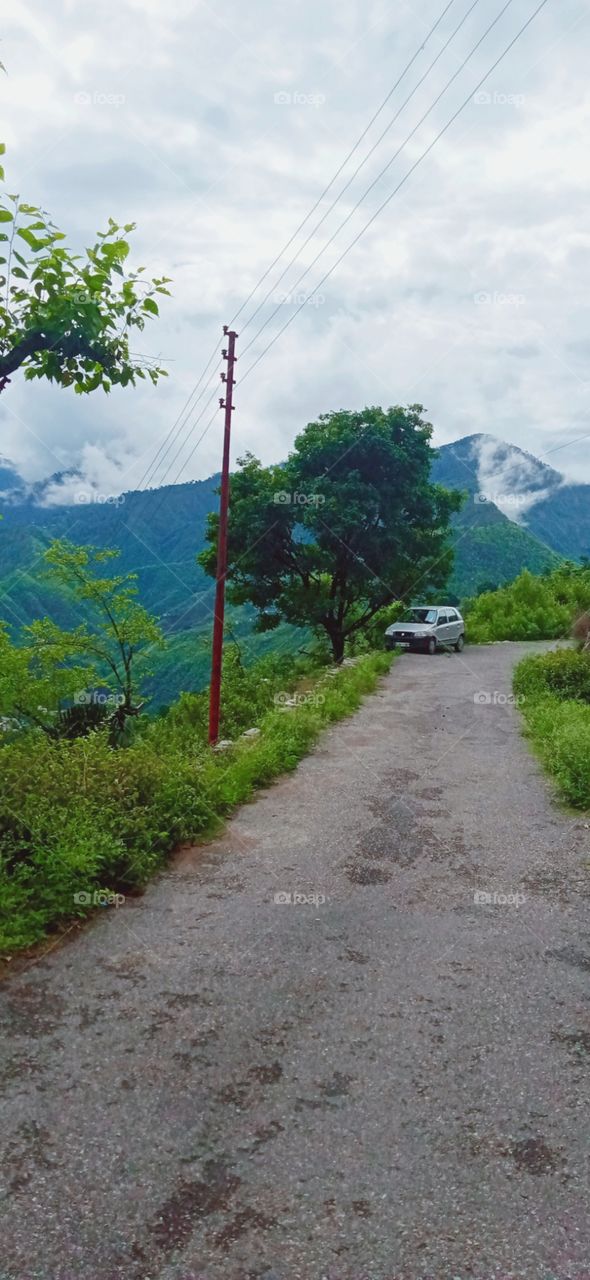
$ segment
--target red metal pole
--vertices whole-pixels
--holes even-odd
[[[232,403],[234,381],[235,349],[236,333],[224,326],[224,333],[228,338],[228,349],[222,353],[227,360],[226,397],[219,402],[225,410],[224,440],[221,482],[217,557],[215,608],[213,634],[209,718],[209,744],[213,745],[218,741],[219,727],[223,647],[225,596],[225,582],[227,571],[227,550],[229,495],[229,475]]]

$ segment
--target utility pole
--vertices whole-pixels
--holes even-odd
[[[213,634],[209,718],[209,744],[213,745],[218,741],[219,729],[224,626],[225,592],[225,582],[227,571],[227,555],[231,422],[234,406],[232,402],[234,378],[236,332],[224,326],[224,334],[228,339],[228,347],[221,352],[227,363],[227,374],[222,373],[221,377],[226,386],[226,397],[220,399],[220,407],[225,410],[225,419],[219,517],[217,557],[215,607]]]

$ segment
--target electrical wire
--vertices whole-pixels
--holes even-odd
[[[427,78],[431,71],[446,51],[448,47],[468,19],[480,0],[473,0],[469,8],[430,64],[365,156],[301,245],[291,258],[276,281],[246,321],[241,327],[241,335],[245,332],[275,291],[329,216],[388,133],[403,111]]]
[[[233,327],[241,313],[251,300],[261,285],[275,267],[314,213],[361,144],[374,123],[385,108],[387,104],[442,21],[455,0],[449,0],[423,41],[413,55],[377,110],[373,115],[365,128],[314,204],[276,257],[260,278],[231,320],[229,327]]]
[[[450,87],[465,68],[477,50],[510,6],[515,0],[506,0],[503,7],[493,20],[423,115],[387,163],[380,171],[340,224],[318,252],[315,257],[298,278],[292,287],[292,291],[296,290],[334,241],[373,189],[381,180]],[[254,344],[284,305],[279,303],[260,327],[255,335],[241,352],[242,358]]]
[[[537,7],[493,64],[482,77],[463,102],[403,177],[394,190],[382,203],[329,270],[322,278],[316,288],[320,288],[333,273],[381,213],[389,204],[437,143],[472,100],[475,94],[499,65],[547,3],[549,0],[541,0]],[[245,371],[241,378],[242,384],[249,375],[293,321],[310,299],[306,298],[293,313],[267,346]]]

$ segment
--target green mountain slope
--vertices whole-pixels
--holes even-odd
[[[16,500],[1,503],[4,517],[0,524],[0,616],[15,628],[47,614],[68,628],[84,620],[84,611],[62,590],[58,591],[46,578],[42,554],[52,537],[64,536],[76,542],[120,549],[120,570],[137,572],[140,600],[160,620],[170,645],[164,653],[154,653],[155,674],[149,685],[155,704],[171,702],[182,689],[200,689],[208,680],[214,585],[195,561],[204,544],[207,514],[217,506],[218,476],[207,480],[122,495],[116,504],[95,502],[64,507],[42,507],[29,497],[22,500],[23,486],[13,486]],[[526,528],[508,519],[492,502],[476,502],[479,483],[473,456],[481,437],[470,437],[440,449],[432,471],[439,483],[469,491],[467,501],[455,521],[456,564],[448,589],[460,598],[476,593],[483,584],[510,582],[525,567],[536,574],[555,565],[559,558]],[[295,646],[303,637],[288,627],[260,636],[252,632],[253,611],[246,609],[229,610],[228,619],[247,660],[282,645]],[[551,470],[538,464],[542,471],[532,481],[550,488],[545,472]],[[560,531],[559,540],[566,542],[566,529]],[[7,467],[6,477],[17,475]],[[529,475],[532,460],[526,460]]]
[[[483,585],[502,585],[513,580],[525,568],[536,574],[555,568],[560,562],[559,556],[505,516],[492,503],[480,504],[467,500],[463,509],[455,519],[455,564],[449,587],[459,597],[469,596],[477,593]]]

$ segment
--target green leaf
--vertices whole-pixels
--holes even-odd
[[[151,298],[146,298],[143,303],[143,310],[155,315],[159,315],[159,310],[157,305],[155,301]]]
[[[44,242],[35,237],[33,233],[28,230],[28,228],[19,228],[17,233],[29,246],[34,252],[37,252],[44,247]]]
[[[0,222],[4,222],[13,221],[13,214],[9,211],[5,209],[0,209]]]
[[[15,276],[26,280],[28,277],[27,272],[20,267],[14,267],[12,270],[12,274]]]

